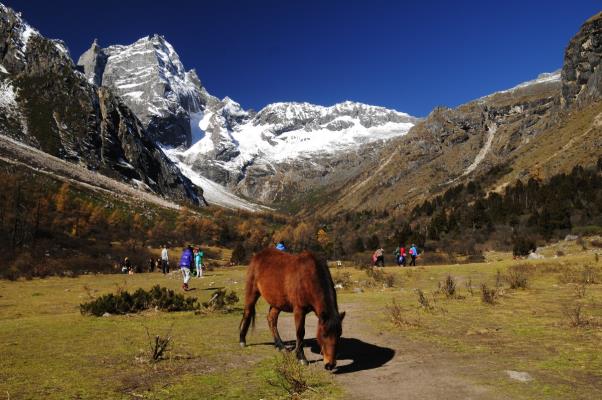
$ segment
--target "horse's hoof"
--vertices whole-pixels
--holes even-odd
[[[245,348],[246,347],[246,343],[244,342],[240,342],[239,344],[241,348]]]
[[[304,359],[300,359],[298,360],[300,364],[305,366],[309,365],[309,362],[306,360]]]

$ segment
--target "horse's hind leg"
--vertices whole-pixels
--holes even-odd
[[[285,348],[284,344],[282,341],[277,328],[278,317],[281,310],[272,306],[270,307],[267,318],[270,329],[274,338],[275,346],[279,351]]]
[[[301,363],[305,365],[309,364],[306,358],[304,353],[303,346],[305,331],[305,325],[306,311],[302,309],[294,309],[294,316],[296,328],[296,344],[295,349],[296,357]]]
[[[240,338],[239,342],[241,347],[244,347],[246,344],[246,335],[250,326],[251,322],[254,322],[255,316],[255,306],[260,296],[259,290],[255,290],[246,293],[245,300],[245,306],[242,319],[240,325]]]

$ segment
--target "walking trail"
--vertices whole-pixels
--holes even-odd
[[[482,376],[483,369],[474,364],[475,360],[465,358],[451,353],[446,354],[424,345],[408,341],[404,338],[403,331],[387,332],[380,332],[367,321],[368,311],[358,305],[346,303],[340,305],[340,309],[348,311],[343,326],[343,341],[341,346],[335,379],[346,390],[345,399],[445,399],[449,400],[464,399],[507,399],[492,388],[474,382],[471,377]],[[315,334],[317,318],[311,313],[307,318],[306,327],[306,343],[305,352],[308,360],[322,363],[318,348],[315,342]],[[294,322],[291,314],[282,313],[279,322],[280,333],[284,340],[294,340]]]

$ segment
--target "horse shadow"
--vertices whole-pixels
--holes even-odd
[[[334,370],[334,374],[343,374],[356,372],[378,368],[392,360],[395,355],[395,350],[388,348],[365,342],[359,339],[341,337],[336,361],[351,360],[351,363],[339,366]],[[312,353],[316,354],[320,354],[320,347],[315,339],[304,339],[305,348],[309,348]],[[290,351],[294,346],[295,341],[286,341],[284,346]],[[258,343],[254,345],[273,345],[273,341],[264,343]],[[320,360],[310,361],[312,363]]]
[[[339,362],[343,360],[353,360],[349,364],[338,366],[333,373],[337,374],[343,374],[378,368],[392,360],[395,354],[395,350],[386,347],[382,347],[374,344],[365,342],[359,339],[341,337],[339,344],[339,351],[336,358]],[[320,354],[320,348],[316,339],[308,339],[305,344],[315,354]]]

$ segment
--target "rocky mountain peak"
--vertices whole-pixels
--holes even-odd
[[[602,69],[600,65],[602,54],[602,12],[590,18],[584,23],[579,31],[571,40],[566,49],[564,57],[564,62],[562,70],[562,101],[565,106],[573,104],[582,104],[594,100],[602,99]]]
[[[108,87],[123,100],[142,122],[153,139],[167,146],[190,146],[192,140],[190,120],[190,114],[201,111],[205,104],[212,99],[203,87],[195,71],[186,71],[178,55],[171,44],[163,36],[157,34],[144,37],[129,45],[114,45],[104,48],[99,47],[96,42],[81,56],[78,62],[90,82]]]

